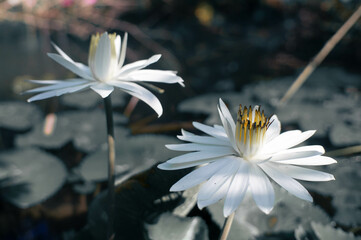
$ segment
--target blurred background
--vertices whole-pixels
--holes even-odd
[[[219,123],[216,110],[217,99],[222,96],[235,115],[238,104],[261,104],[268,114],[276,113],[284,124],[283,129],[319,129],[312,143],[324,145],[330,156],[341,159],[339,166],[323,169],[344,180],[332,185],[309,185],[316,204],[293,206],[294,202],[280,198],[278,215],[266,218],[254,209],[248,209],[245,214],[257,215],[253,220],[238,219],[239,230],[244,239],[331,239],[324,236],[333,236],[337,239],[360,239],[361,230],[361,189],[357,183],[360,178],[361,112],[360,108],[361,72],[361,23],[360,19],[334,49],[308,81],[287,105],[280,109],[276,104],[302,70],[331,37],[360,5],[359,0],[148,0],[0,0],[0,195],[0,239],[99,239],[92,229],[91,221],[101,225],[101,219],[93,220],[89,213],[90,206],[106,186],[105,122],[101,99],[92,92],[76,93],[31,104],[25,103],[29,96],[20,94],[34,86],[28,79],[64,79],[74,77],[71,73],[47,57],[47,52],[55,52],[50,42],[55,43],[74,60],[87,63],[90,34],[107,31],[119,34],[129,33],[126,63],[148,58],[155,54],[162,54],[161,60],[150,67],[154,69],[176,70],[185,81],[186,88],[173,85],[159,87],[166,90],[163,94],[156,93],[163,105],[164,114],[159,120],[149,107],[133,98],[119,92],[113,94],[119,161],[118,176],[120,199],[119,222],[128,222],[131,235],[127,239],[163,239],[157,228],[172,229],[180,224],[186,229],[194,226],[192,239],[217,239],[222,224],[217,209],[197,211],[191,196],[169,196],[168,189],[184,172],[173,175],[160,172],[151,166],[174,155],[164,149],[163,144],[175,142],[181,128],[192,130],[192,120],[210,124]],[[133,203],[134,212],[128,213],[120,212],[129,207],[128,190],[120,184],[127,183],[135,192],[133,198],[142,197],[153,204]],[[171,216],[164,216],[173,220],[158,221],[164,212],[172,212]],[[174,210],[177,205],[187,206],[179,216]],[[158,188],[138,188],[147,180],[151,186],[162,186]],[[151,190],[158,193],[148,199],[143,192]],[[99,217],[101,209],[93,210],[93,217]],[[301,206],[300,211],[288,212],[284,209],[296,209]],[[295,219],[296,215],[309,221]],[[139,235],[133,235],[140,228]],[[164,226],[167,222],[174,225]]]

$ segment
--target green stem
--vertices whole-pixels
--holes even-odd
[[[114,129],[112,109],[111,99],[110,95],[104,99],[104,104],[106,116],[107,128],[108,151],[108,210],[107,239],[114,239],[114,223],[115,201],[115,178],[114,174],[115,160],[115,148],[114,133]]]
[[[227,217],[224,223],[224,224],[220,238],[220,240],[226,240],[230,231],[232,223],[234,218],[235,212],[234,212],[229,216]]]

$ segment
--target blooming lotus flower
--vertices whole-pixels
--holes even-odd
[[[137,61],[123,66],[125,58],[127,41],[127,32],[125,35],[122,43],[119,35],[113,34],[109,34],[105,32],[101,35],[97,34],[92,36],[89,52],[88,63],[89,67],[79,62],[75,62],[58,47],[54,45],[59,54],[48,53],[48,56],[81,78],[62,80],[33,80],[31,81],[40,84],[49,85],[24,92],[27,93],[40,93],[27,100],[30,102],[79,91],[84,89],[91,88],[103,98],[107,97],[116,87],[140,99],[154,109],[159,117],[162,113],[162,107],[158,99],[147,89],[137,84],[145,82],[178,83],[184,87],[183,79],[176,75],[176,72],[170,71],[143,69],[149,65],[156,62],[160,59],[161,55],[155,55],[148,59]]]
[[[204,182],[198,193],[197,204],[200,209],[215,203],[221,199],[225,199],[223,213],[226,218],[237,209],[249,189],[257,206],[267,214],[271,211],[274,205],[274,190],[269,179],[270,178],[290,193],[301,199],[312,201],[312,197],[304,187],[294,179],[309,181],[325,181],[334,180],[333,175],[319,171],[305,168],[297,165],[309,166],[324,165],[336,163],[334,159],[320,155],[325,152],[323,146],[317,145],[294,147],[313,135],[316,131],[308,131],[302,132],[298,130],[288,131],[280,134],[281,125],[276,115],[267,118],[257,105],[254,109],[240,106],[236,124],[221,98],[218,108],[223,127],[219,125],[209,126],[196,122],[192,123],[195,128],[207,134],[209,136],[199,136],[183,130],[179,139],[190,143],[165,145],[168,149],[179,151],[192,151],[173,158],[159,165],[159,169],[172,170],[201,166],[182,178],[171,187],[170,191],[182,191],[193,187]]]

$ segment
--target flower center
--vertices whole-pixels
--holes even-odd
[[[251,105],[249,108],[245,107],[242,110],[242,106],[240,105],[237,117],[236,130],[235,137],[237,146],[243,158],[247,160],[251,160],[253,156],[255,156],[260,148],[263,146],[266,131],[271,123],[269,122],[270,118],[265,117],[263,109],[262,112],[257,105],[252,111]]]

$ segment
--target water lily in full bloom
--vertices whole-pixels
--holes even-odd
[[[79,78],[64,80],[32,80],[32,82],[39,84],[48,85],[46,86],[37,88],[24,92],[27,93],[39,93],[27,100],[30,102],[74,92],[89,88],[93,90],[105,99],[116,87],[127,93],[140,99],[154,109],[158,116],[162,115],[162,107],[156,96],[148,90],[136,83],[153,82],[166,83],[170,84],[177,83],[184,86],[182,78],[176,75],[176,72],[170,71],[147,69],[142,69],[149,65],[156,62],[160,59],[161,55],[155,55],[148,59],[138,61],[124,65],[127,43],[127,32],[122,42],[120,36],[115,34],[110,34],[106,33],[93,35],[91,39],[88,60],[88,66],[74,61],[59,48],[55,44],[54,46],[59,54],[48,53],[48,56],[61,65],[76,74]]]
[[[260,209],[267,214],[273,209],[275,196],[274,190],[269,178],[297,197],[312,202],[312,197],[306,189],[295,179],[309,181],[327,181],[334,180],[334,175],[300,166],[308,166],[325,165],[336,163],[334,159],[321,155],[325,152],[323,146],[317,145],[294,147],[314,135],[315,131],[304,131],[294,130],[280,133],[281,125],[276,115],[267,118],[259,107],[239,108],[236,124],[224,102],[220,98],[218,109],[222,125],[208,126],[197,122],[193,123],[194,127],[209,136],[199,136],[183,130],[179,139],[190,143],[165,145],[168,149],[179,151],[189,151],[191,152],[173,158],[159,165],[159,169],[172,170],[201,166],[182,178],[171,187],[170,191],[183,191],[205,182],[200,188],[197,198],[198,207],[203,208],[224,199],[223,215],[227,217],[236,210],[242,201],[247,191],[251,192],[255,202]]]

